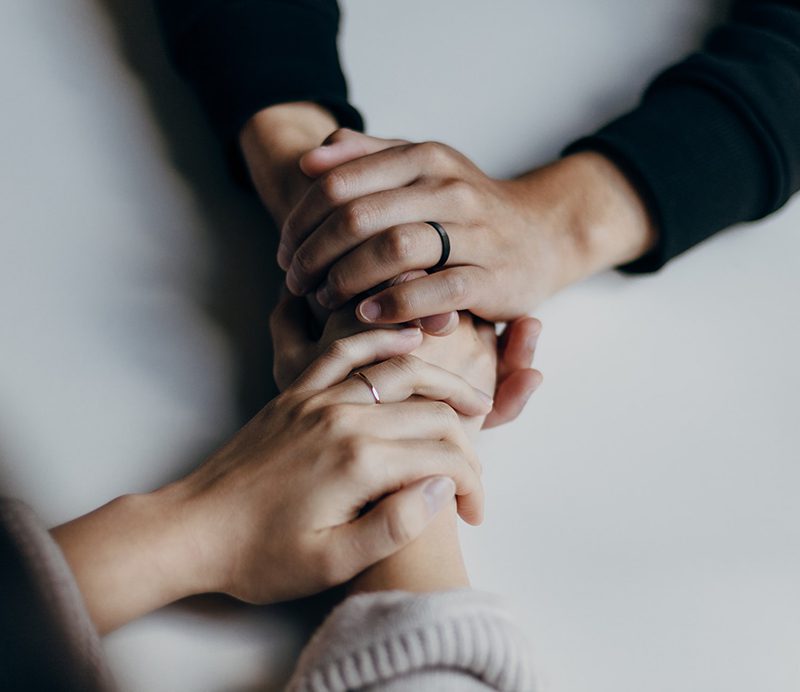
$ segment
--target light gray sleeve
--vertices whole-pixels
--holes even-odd
[[[21,502],[0,496],[0,562],[2,569],[0,580],[0,689],[54,689],[87,692],[104,692],[113,688],[113,682],[105,663],[100,638],[91,620],[70,569],[59,547],[29,507]]]
[[[349,690],[378,691],[457,692],[531,692],[535,689],[527,644],[524,636],[497,597],[472,590],[457,590],[426,594],[415,594],[398,591],[353,595],[334,610],[316,633],[300,657],[297,668],[288,688],[290,692],[345,692]]]

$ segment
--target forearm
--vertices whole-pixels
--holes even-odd
[[[174,490],[169,487],[156,493],[122,496],[92,512],[53,529],[51,534],[60,547],[74,575],[94,624],[100,633],[104,634],[140,616],[181,598],[205,591],[202,574],[191,570],[196,563],[187,553],[189,547],[184,539],[179,512],[180,503],[174,503],[169,495]]]
[[[512,182],[517,194],[531,214],[531,227],[551,235],[552,266],[553,275],[549,281],[552,292],[601,271],[628,263],[644,255],[656,243],[657,231],[642,197],[627,177],[611,160],[596,152],[586,151],[570,155],[547,166],[524,174]]]
[[[242,129],[239,140],[242,152],[256,190],[279,226],[304,192],[310,181],[299,168],[298,161],[301,155],[319,145],[338,125],[332,114],[321,106],[308,102],[282,104],[263,109],[250,118]]]

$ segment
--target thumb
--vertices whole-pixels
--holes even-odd
[[[359,572],[397,552],[421,535],[436,515],[455,499],[455,483],[450,477],[436,476],[422,479],[408,485],[386,497],[359,519],[337,529],[350,533],[347,543],[353,548],[354,564]]]
[[[311,178],[315,178],[343,163],[396,146],[407,143],[402,140],[393,140],[374,137],[348,129],[342,128],[333,133],[324,141],[322,145],[311,150],[300,158],[299,165],[303,173]]]
[[[456,330],[459,324],[459,316],[458,312],[452,311],[453,312],[424,317],[414,322],[427,334],[435,336],[445,336],[450,334]],[[420,270],[411,270],[398,275],[388,282],[389,286],[397,285],[423,277],[427,275],[427,271],[419,269]]]

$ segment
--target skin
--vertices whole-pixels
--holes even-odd
[[[456,504],[452,501],[431,522],[422,534],[403,548],[364,570],[350,582],[349,589],[352,593],[398,589],[415,592],[427,592],[469,587],[469,580],[458,537]],[[490,390],[496,385],[498,344],[493,326],[463,311],[453,333],[445,337],[426,336],[414,353],[425,360],[454,370],[479,389]],[[352,309],[339,311],[328,322],[319,341],[311,340],[300,330],[293,330],[291,325],[297,322],[291,316],[307,308],[303,300],[287,299],[273,317],[273,326],[290,336],[281,344],[299,358],[311,359],[317,350],[333,339],[362,330],[366,327],[359,323]],[[461,416],[461,423],[469,439],[475,439],[484,424],[484,416]],[[419,275],[411,272],[396,278],[396,284],[412,281]],[[281,321],[290,323],[283,330]],[[541,375],[537,373],[539,383]]]
[[[313,104],[287,104],[262,110],[245,125],[241,138],[242,149],[261,199],[283,228],[279,264],[289,272],[288,285],[297,294],[316,293],[325,304],[338,304],[409,269],[423,269],[437,262],[441,248],[437,235],[422,222],[433,218],[446,225],[454,247],[448,269],[410,286],[396,287],[370,299],[380,312],[361,306],[360,319],[383,323],[407,321],[450,310],[469,309],[484,318],[495,321],[520,317],[559,289],[595,273],[641,257],[654,245],[657,233],[642,197],[616,164],[597,152],[578,152],[509,180],[490,179],[458,151],[436,142],[412,143],[374,138],[344,130],[328,133],[324,147],[312,142],[334,124],[328,113]],[[298,160],[305,178],[297,174]]]
[[[487,320],[506,321],[528,313],[546,296],[599,270],[634,260],[646,252],[655,241],[655,231],[642,201],[625,176],[608,160],[595,152],[576,154],[511,180],[493,180],[458,151],[437,142],[410,143],[379,139],[342,129],[301,160],[302,170],[316,179],[284,222],[278,260],[287,273],[286,285],[296,296],[314,293],[321,305],[333,308],[402,272],[434,266],[441,252],[441,240],[424,221],[432,218],[446,226],[453,249],[446,268],[409,283],[390,287],[360,301],[356,313],[365,323],[401,323],[452,310],[468,310]],[[357,145],[364,154],[356,159],[338,162]]]
[[[97,630],[104,633],[175,600],[198,593],[223,592],[250,603],[267,603],[308,595],[342,583],[419,537],[438,512],[455,507],[468,522],[481,522],[483,502],[479,465],[457,412],[474,421],[491,411],[491,398],[463,378],[411,354],[424,340],[419,328],[401,330],[372,330],[330,341],[298,379],[192,474],[152,493],[125,496],[51,531],[71,567]],[[378,407],[361,378],[348,377],[353,369],[362,370],[380,391],[383,403]]]
[[[312,169],[302,170],[300,162],[304,155],[318,147],[333,132],[333,139],[341,139],[341,134],[335,134],[336,122],[326,110],[312,103],[290,103],[270,107],[259,112],[246,123],[240,135],[241,148],[255,188],[265,206],[281,228],[291,212],[303,198],[314,182],[313,178],[340,164],[364,156],[375,147],[369,139],[363,141],[349,138],[344,146],[338,146],[312,158]],[[485,422],[487,428],[515,419],[538,385],[538,374],[530,368],[541,326],[537,321],[524,316],[508,323],[499,344],[495,408]],[[287,348],[279,348],[283,340],[281,332],[273,329],[275,337],[275,377],[280,386],[291,382],[301,369]],[[411,322],[418,324],[428,333],[445,334],[453,330],[458,322],[456,311],[450,311]],[[329,311],[319,307],[312,295],[308,297],[317,317],[323,322]]]

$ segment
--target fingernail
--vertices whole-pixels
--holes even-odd
[[[397,330],[399,334],[404,338],[418,338],[421,333],[420,327],[408,327]]]
[[[423,487],[423,495],[429,512],[429,516],[433,516],[439,512],[455,495],[455,485],[452,479],[448,477],[439,477],[431,480]]]
[[[452,318],[451,319],[452,312],[423,318],[420,321],[422,327],[426,332],[434,334],[441,331],[449,326]]]
[[[317,290],[316,297],[318,302],[324,307],[328,308],[332,307],[331,301],[332,297],[327,283],[323,283],[321,287]]]
[[[380,316],[382,311],[379,302],[372,300],[365,300],[358,306],[358,312],[361,319],[366,322],[375,322]]]
[[[538,333],[534,336],[529,337],[526,341],[526,349],[532,354],[535,350],[538,343],[539,338],[540,334]]]

